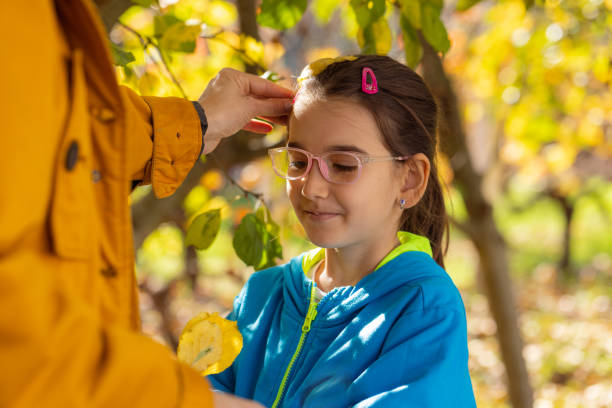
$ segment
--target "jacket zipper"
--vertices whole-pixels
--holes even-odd
[[[271,408],[276,408],[279,404],[283,396],[287,384],[286,383],[292,367],[299,355],[303,346],[306,337],[311,328],[311,324],[317,315],[317,308],[318,304],[314,301],[315,295],[315,285],[313,281],[311,288],[311,294],[309,306],[304,323],[302,327],[302,333],[299,342],[286,370],[279,389],[275,400]]]

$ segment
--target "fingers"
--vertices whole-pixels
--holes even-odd
[[[287,116],[290,112],[293,106],[292,99],[279,99],[281,98],[264,99],[250,98],[250,102],[253,112],[253,116],[270,117],[274,117]]]
[[[244,78],[247,80],[248,88],[248,94],[256,97],[279,98],[293,98],[294,92],[291,90],[281,86],[277,85],[270,81],[251,74],[244,74]]]
[[[276,124],[282,125],[286,126],[288,122],[289,118],[289,115],[275,116],[277,117],[269,116],[263,116],[262,114],[261,118]]]

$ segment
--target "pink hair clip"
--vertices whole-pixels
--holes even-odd
[[[362,70],[362,91],[368,94],[376,94],[378,91],[377,82],[376,78],[372,69],[368,67],[364,67]],[[368,73],[370,76],[372,82],[368,82]]]

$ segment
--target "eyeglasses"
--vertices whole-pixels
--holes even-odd
[[[307,151],[297,148],[291,147],[269,148],[268,153],[271,159],[274,171],[279,176],[288,180],[295,180],[306,176],[311,169],[313,160],[318,162],[320,172],[327,181],[336,184],[349,184],[354,182],[359,178],[362,168],[365,163],[394,160],[401,161],[408,159],[411,156],[397,157],[388,156],[384,157],[375,157],[360,153],[343,151],[337,151],[327,152],[320,155],[315,155]]]

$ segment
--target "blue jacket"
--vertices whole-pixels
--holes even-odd
[[[293,259],[287,264],[254,273],[234,302],[234,307],[228,318],[236,321],[244,340],[243,349],[231,367],[219,374],[208,376],[214,388],[257,401],[267,407],[304,408],[395,408],[423,408],[436,407],[471,408],[476,406],[469,374],[465,311],[460,294],[445,271],[425,252],[413,250],[401,253],[365,277],[356,286],[336,287],[315,304],[313,282],[305,274],[303,268],[304,255]]]

